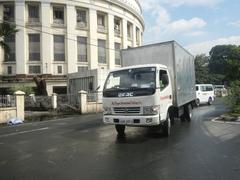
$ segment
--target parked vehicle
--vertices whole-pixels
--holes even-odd
[[[227,95],[227,89],[223,86],[225,85],[216,85],[212,86],[214,87],[214,92],[215,96],[220,97],[228,96]]]
[[[169,136],[171,127],[175,117],[181,117],[181,119],[190,121],[192,117],[192,105],[195,101],[196,97],[195,88],[195,79],[194,60],[193,56],[184,49],[177,43],[174,41],[150,45],[124,50],[121,52],[123,68],[111,71],[107,77],[103,91],[103,105],[104,111],[103,120],[105,124],[115,125],[116,130],[120,136],[124,134],[125,126],[144,126],[153,127],[153,126],[162,128],[164,136]]]
[[[211,105],[215,98],[213,85],[211,84],[196,84],[196,97],[197,97],[196,101],[196,105],[199,106],[201,104],[205,104],[203,103],[210,105]]]

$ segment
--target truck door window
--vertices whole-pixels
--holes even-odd
[[[196,91],[199,91],[199,87],[197,85],[196,87]]]
[[[163,70],[160,70],[159,76],[161,76],[159,78],[160,82],[159,80],[160,88],[161,91],[167,87],[169,83],[169,79],[168,76],[167,71]]]

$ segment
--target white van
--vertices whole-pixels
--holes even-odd
[[[208,103],[206,104],[211,105],[215,98],[213,85],[211,84],[196,84],[196,97],[197,97],[196,101],[196,105],[199,106],[201,104]]]

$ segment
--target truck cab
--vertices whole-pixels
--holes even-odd
[[[213,85],[211,84],[196,84],[196,97],[197,97],[196,101],[196,105],[199,106],[201,104],[206,104],[211,105],[215,98]]]
[[[103,107],[104,111],[103,116],[103,120],[105,124],[110,124],[115,125],[116,129],[119,134],[123,134],[126,126],[157,126],[162,125],[165,135],[169,135],[170,131],[170,120],[168,110],[172,105],[172,96],[173,98],[172,90],[171,81],[167,67],[163,65],[152,64],[150,65],[142,65],[132,66],[115,70],[110,72],[106,80],[103,91]]]

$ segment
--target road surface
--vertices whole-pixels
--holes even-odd
[[[19,126],[11,127],[0,127],[0,179],[33,180],[41,179],[44,180],[52,179],[63,180],[109,180],[167,180],[171,179],[184,180],[240,180],[240,125],[221,124],[209,121],[225,112],[226,110],[221,101],[217,101],[213,106],[202,106],[194,110],[194,116],[192,122],[183,122],[177,121],[173,127],[171,136],[166,138],[145,128],[126,128],[126,139],[117,139],[116,133],[114,127],[103,125],[100,114],[77,116],[68,118],[42,122],[28,123]]]

